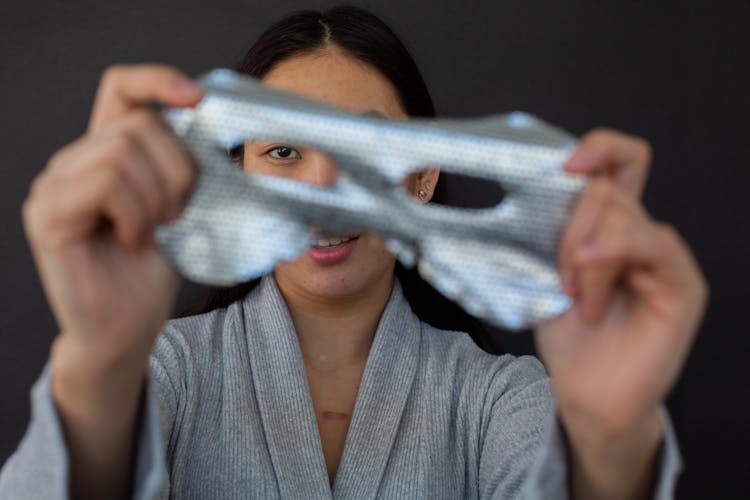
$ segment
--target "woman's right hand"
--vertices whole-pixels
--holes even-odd
[[[122,356],[147,353],[170,311],[178,282],[174,272],[155,247],[152,236],[155,226],[177,215],[191,187],[195,174],[190,157],[147,104],[155,101],[172,106],[193,106],[201,97],[201,90],[180,72],[164,66],[144,65],[108,68],[101,80],[87,133],[55,154],[33,184],[23,210],[26,231],[47,297],[61,332],[60,340],[113,361]]]
[[[23,208],[25,229],[50,306],[60,329],[51,354],[51,390],[64,430],[70,461],[70,494],[77,498],[128,497],[136,417],[152,345],[170,312],[178,285],[178,276],[153,244],[154,228],[179,214],[197,174],[189,156],[148,105],[151,101],[178,107],[194,106],[202,97],[201,90],[180,72],[162,65],[116,66],[105,72],[98,90],[87,134],[57,152],[34,182]]]

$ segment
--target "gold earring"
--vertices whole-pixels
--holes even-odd
[[[424,200],[426,198],[427,194],[424,190],[419,190],[418,193],[418,197],[420,200]]]

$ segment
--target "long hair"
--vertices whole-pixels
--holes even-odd
[[[380,71],[393,85],[407,114],[413,117],[435,117],[433,102],[423,78],[414,60],[399,38],[380,18],[361,8],[343,4],[321,12],[308,10],[293,13],[271,25],[253,44],[235,68],[239,72],[261,79],[279,62],[294,56],[313,52],[331,44]],[[401,283],[406,298],[415,314],[422,320],[438,328],[467,332],[479,347],[489,352],[500,353],[501,348],[481,322],[468,314],[459,306],[439,293],[414,271],[396,262],[395,274]],[[246,296],[259,283],[258,279],[230,287],[211,289],[205,301],[184,311],[181,316],[197,314],[224,307]],[[443,193],[439,180],[432,200],[439,202]],[[230,152],[234,158],[242,158],[242,145]]]

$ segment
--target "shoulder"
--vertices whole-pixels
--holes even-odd
[[[477,347],[467,333],[441,330],[422,322],[422,340],[423,360],[428,378],[432,378],[437,383],[449,384],[455,387],[460,387],[475,394],[479,392],[486,397],[495,398],[502,396],[509,396],[525,391],[534,393],[543,398],[551,398],[547,374],[541,362],[534,356],[515,356],[510,354],[496,355],[490,354]]]
[[[221,361],[223,351],[227,347],[238,342],[244,335],[244,329],[242,302],[238,301],[225,308],[218,309],[202,314],[169,320],[156,340],[152,355],[152,367],[160,368],[169,373],[184,373],[197,368],[210,369],[211,365]]]

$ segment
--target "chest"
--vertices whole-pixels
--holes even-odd
[[[312,373],[308,378],[309,400],[304,376],[296,379],[297,396],[280,398],[278,388],[260,392],[251,379],[219,377],[185,402],[185,415],[177,418],[179,425],[170,435],[170,479],[174,493],[193,492],[195,498],[283,498],[304,496],[308,498],[406,498],[471,497],[475,491],[465,489],[465,482],[477,468],[478,456],[466,462],[466,441],[456,424],[451,405],[441,389],[417,383],[410,397],[400,406],[382,395],[388,393],[353,379],[341,380]],[[339,413],[347,418],[325,418],[324,411]],[[289,380],[288,373],[277,380],[283,384]],[[357,395],[363,396],[354,411]]]
[[[343,452],[354,409],[362,375],[364,370],[364,364],[350,367],[341,371],[320,372],[310,367],[306,367],[306,371],[313,408],[319,433],[330,484],[333,484]]]

